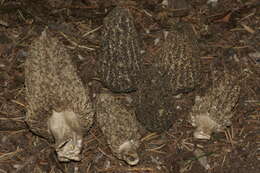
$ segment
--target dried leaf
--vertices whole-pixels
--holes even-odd
[[[230,12],[222,18],[214,21],[217,22],[221,22],[219,23],[223,22],[221,23],[226,23],[230,22],[230,20],[232,12]]]

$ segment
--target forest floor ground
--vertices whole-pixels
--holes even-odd
[[[194,129],[187,120],[186,113],[180,115],[170,130],[161,134],[147,133],[142,137],[142,146],[140,150],[141,159],[139,166],[131,167],[114,158],[99,128],[94,125],[84,139],[84,147],[81,162],[59,163],[50,144],[43,139],[32,134],[24,122],[26,107],[24,79],[24,63],[27,56],[28,47],[33,39],[38,36],[41,30],[47,26],[55,33],[69,49],[78,68],[79,73],[86,84],[94,75],[97,53],[100,43],[100,32],[103,18],[116,2],[112,0],[76,0],[71,3],[66,3],[61,0],[52,1],[28,0],[0,0],[0,7],[0,173],[41,173],[45,172],[58,173],[64,172],[87,173],[105,172],[110,173],[176,173],[201,173],[205,172],[220,173],[260,173],[260,157],[259,153],[260,143],[260,86],[259,75],[248,84],[248,93],[240,98],[235,115],[232,119],[232,125],[224,132],[213,134],[212,138],[208,141],[193,139],[193,133]],[[214,58],[232,58],[238,62],[243,63],[245,58],[256,67],[259,72],[260,64],[260,3],[256,0],[219,0],[216,5],[208,4],[206,0],[189,0],[189,14],[182,19],[191,23],[198,38],[201,49],[200,57],[205,65],[209,64]],[[138,0],[129,2],[128,6],[135,18],[135,23],[142,42],[142,49],[150,55],[146,59],[148,63],[152,61],[160,44],[154,44],[162,35],[164,14],[160,7],[160,0]],[[190,103],[182,102],[183,108],[190,107]]]

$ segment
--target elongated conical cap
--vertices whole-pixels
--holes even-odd
[[[44,30],[40,37],[36,38],[32,43],[29,49],[29,57],[26,59],[25,68],[26,99],[28,103],[27,116],[26,118],[28,123],[32,129],[41,134],[47,135],[47,121],[52,113],[52,110],[59,112],[66,110],[74,111],[78,116],[84,128],[89,128],[92,124],[94,112],[88,94],[88,89],[85,89],[81,81],[77,75],[76,69],[74,66],[66,49],[52,34]]]
[[[137,85],[138,75],[140,71],[141,66],[140,65],[141,61],[139,41],[136,29],[135,28],[133,18],[129,10],[125,8],[120,7],[116,7],[104,18],[103,25],[101,44],[101,53],[98,60],[99,67],[98,68],[99,74],[104,86],[115,92],[129,92],[137,89]]]

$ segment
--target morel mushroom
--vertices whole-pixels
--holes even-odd
[[[137,32],[134,25],[133,18],[129,10],[121,7],[115,7],[105,18],[103,22],[103,27],[101,43],[101,55],[99,56],[98,63],[99,64],[98,68],[100,78],[104,85],[106,87],[114,92],[129,92],[133,91],[137,89],[137,83],[138,75],[140,72],[140,51]]]
[[[234,109],[237,103],[240,93],[240,88],[238,78],[231,74],[224,72],[222,76],[217,79],[214,79],[213,86],[209,90],[203,97],[197,96],[195,100],[195,103],[190,114],[191,124],[197,128],[194,133],[194,137],[200,139],[210,139],[213,132],[218,132],[222,130],[227,126],[231,125],[231,119],[235,112]]]
[[[178,94],[184,92],[188,92],[194,89],[198,86],[200,82],[201,64],[198,54],[199,49],[198,44],[195,38],[195,35],[190,25],[186,23],[182,22],[171,24],[171,30],[167,32],[165,41],[162,43],[162,47],[160,49],[158,59],[157,57],[155,66],[158,66],[159,73],[163,74],[163,75],[168,77],[170,81],[173,94]]]
[[[168,78],[159,74],[158,73],[158,68],[154,68],[152,67],[144,68],[143,77],[139,85],[140,87],[135,95],[134,99],[136,107],[136,115],[139,122],[148,130],[152,132],[162,132],[168,130],[171,126],[176,116],[175,115],[174,96],[171,91],[171,86]]]
[[[143,126],[145,126],[147,130],[154,132],[161,132],[170,128],[176,116],[175,95],[192,91],[200,84],[201,63],[198,54],[198,47],[190,26],[185,23],[176,23],[171,25],[171,30],[167,34],[166,38],[159,49],[158,55],[155,59],[155,63],[150,65],[147,69],[143,68],[142,78],[140,80],[139,85],[139,90],[136,99],[136,112],[137,118]]]
[[[67,161],[72,160],[79,161],[83,140],[83,131],[89,129],[92,124],[94,112],[88,94],[89,90],[84,88],[83,84],[79,78],[65,47],[54,37],[46,30],[42,32],[41,36],[33,41],[29,49],[29,57],[26,59],[25,68],[26,100],[27,98],[28,106],[26,116],[26,121],[33,133],[48,139],[51,142],[55,141],[55,146],[59,161]]]
[[[133,107],[131,106],[132,98],[128,95],[117,95],[113,94],[109,91],[104,91],[104,89],[101,93],[97,94],[96,103],[96,112],[97,120],[98,124],[106,138],[109,145],[113,153],[118,159],[123,160],[130,165],[134,165],[138,164],[139,160],[139,156],[137,150],[140,144],[140,135],[138,130],[138,126]]]

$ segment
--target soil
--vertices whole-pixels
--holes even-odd
[[[219,0],[216,4],[209,3],[205,0],[190,0],[188,11],[181,13],[182,19],[192,24],[200,45],[200,56],[205,67],[205,74],[209,73],[209,66],[213,60],[220,59],[236,61],[241,67],[248,66],[254,75],[244,84],[235,115],[232,119],[232,125],[224,132],[213,134],[212,139],[207,141],[193,139],[193,133],[194,129],[188,121],[188,115],[192,102],[189,98],[193,94],[186,94],[183,100],[178,100],[179,110],[171,128],[166,132],[156,134],[144,131],[140,151],[141,160],[139,166],[131,167],[113,156],[99,128],[94,124],[90,131],[86,133],[81,162],[60,163],[58,162],[52,146],[43,139],[31,133],[28,127],[24,121],[26,109],[24,78],[24,63],[28,53],[28,47],[33,39],[38,36],[45,27],[49,27],[68,48],[78,69],[79,74],[86,85],[90,83],[92,79],[96,77],[96,61],[100,44],[100,31],[103,19],[107,12],[113,8],[118,0],[81,0],[69,1],[57,0],[53,1],[49,0],[1,0],[0,5],[0,173],[26,173],[30,172],[41,173],[45,172],[58,173],[96,173],[100,172],[117,173],[162,173],[206,172],[219,173],[260,173],[259,137],[260,127],[260,63],[260,4],[258,0]],[[162,32],[165,28],[165,21],[170,16],[181,16],[174,10],[170,10],[166,13],[160,4],[162,0],[138,0],[125,3],[134,15],[136,27],[142,41],[142,51],[146,53],[145,63],[149,64],[153,63],[160,44],[159,39],[163,37]],[[203,93],[210,84],[210,81],[206,80],[199,92]]]

